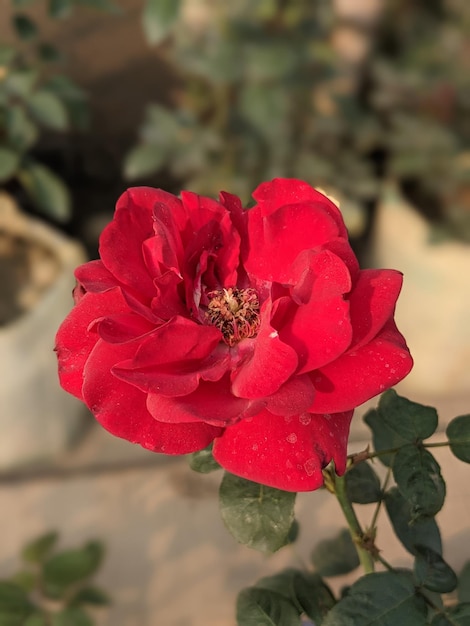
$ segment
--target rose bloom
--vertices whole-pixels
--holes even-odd
[[[290,491],[312,491],[323,484],[322,469],[333,459],[338,475],[345,472],[349,428],[354,408],[398,382],[411,370],[412,361],[405,342],[394,323],[394,310],[403,276],[395,270],[360,270],[338,208],[326,196],[300,180],[278,179],[260,185],[253,195],[257,205],[244,210],[238,197],[221,192],[219,201],[184,191],[179,198],[162,190],[142,187],[127,190],[118,201],[113,221],[104,230],[100,239],[100,260],[88,262],[76,270],[75,306],[59,329],[56,340],[61,385],[84,402],[98,421],[111,433],[159,453],[184,454],[200,450],[213,443],[213,456],[228,472],[267,485]]]

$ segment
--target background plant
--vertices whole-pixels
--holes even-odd
[[[29,12],[35,0],[12,0],[10,13],[13,36],[11,42],[0,44],[0,185],[15,193],[20,189],[25,191],[37,209],[56,220],[64,221],[69,218],[71,211],[71,196],[68,188],[62,179],[42,161],[38,148],[44,136],[87,129],[89,120],[87,96],[63,71],[65,60],[60,51],[42,38],[37,23]],[[97,8],[111,9],[112,5],[105,0],[51,0],[46,7],[50,19],[62,19],[68,17],[76,6],[84,4]]]
[[[95,623],[87,608],[106,606],[109,602],[109,597],[102,589],[94,585],[91,580],[101,565],[104,554],[104,547],[99,541],[89,541],[83,547],[75,549],[57,550],[58,533],[50,532],[28,543],[22,550],[22,568],[8,580],[0,581],[0,623],[6,626],[91,626]]]
[[[223,2],[173,3],[170,16],[168,3],[156,1],[148,4],[143,16],[146,33],[152,42],[158,43],[165,39],[165,51],[182,80],[182,87],[175,95],[175,110],[156,105],[149,105],[144,123],[140,130],[141,142],[127,156],[124,167],[126,178],[133,180],[164,168],[174,177],[198,193],[213,195],[226,188],[248,202],[250,190],[261,180],[268,180],[276,176],[298,177],[335,191],[345,198],[342,209],[351,227],[358,226],[362,206],[376,196],[377,189],[369,139],[370,129],[365,126],[345,93],[341,81],[342,65],[330,41],[335,25],[335,17],[330,2],[260,0],[229,5]]]
[[[386,0],[381,18],[367,37],[374,45],[360,66],[352,70],[335,46],[335,31],[341,24],[331,2],[267,0],[245,1],[230,5],[219,0],[194,2],[147,0],[143,14],[144,31],[150,43],[159,44],[181,78],[183,87],[174,95],[175,108],[150,104],[140,131],[140,143],[129,152],[124,165],[125,176],[132,181],[164,170],[181,183],[201,194],[216,195],[220,189],[228,189],[249,203],[249,191],[259,181],[277,176],[302,178],[337,195],[352,235],[357,235],[365,226],[365,214],[373,214],[384,180],[396,179],[418,208],[441,232],[468,240],[470,236],[469,179],[469,75],[467,43],[470,25],[468,4],[463,0],[407,3],[401,0]],[[365,27],[359,23],[351,25],[359,31]]]
[[[468,41],[470,34],[470,9],[468,3],[458,0],[408,3],[399,0],[385,2],[385,9],[375,39],[375,47],[367,64],[367,101],[373,115],[380,121],[388,175],[396,179],[418,208],[434,225],[435,231],[470,241],[470,89],[470,67],[468,51]]]

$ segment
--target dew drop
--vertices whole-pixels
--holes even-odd
[[[259,450],[258,449],[258,444],[253,444],[252,446],[252,450],[255,451]]]
[[[312,476],[317,468],[317,463],[315,459],[316,458],[310,458],[305,462],[303,467],[305,471],[308,476]]]
[[[294,433],[292,433],[288,435],[287,438],[286,438],[289,443],[293,444],[297,442],[297,435]]]
[[[306,426],[310,424],[312,419],[310,415],[308,413],[304,413],[304,414],[299,415],[299,420],[301,424]]]

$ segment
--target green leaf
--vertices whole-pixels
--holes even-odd
[[[141,144],[132,149],[127,155],[124,162],[124,177],[128,180],[132,180],[152,174],[161,169],[164,164],[167,157],[166,152],[161,147],[150,144]]]
[[[0,609],[0,626],[24,626],[24,621],[25,617],[21,614],[9,612],[5,612]]]
[[[39,90],[30,97],[28,103],[32,116],[40,123],[48,127],[58,131],[65,130],[68,125],[68,117],[66,108],[60,99],[55,95],[49,91],[45,90]]]
[[[470,626],[470,603],[463,603],[445,610],[446,616],[440,615],[436,615],[431,622],[431,626]]]
[[[299,46],[292,45],[292,42],[276,39],[271,41],[264,39],[256,42],[255,44],[247,42],[245,46],[246,61],[245,65],[247,82],[259,82],[271,80],[279,80],[283,78],[291,76],[299,70],[298,64],[299,56]]]
[[[148,42],[153,45],[160,43],[165,39],[170,32],[178,17],[181,5],[181,0],[147,0],[142,15],[143,26],[145,35]]]
[[[4,182],[8,180],[13,177],[19,166],[20,160],[20,155],[14,151],[7,148],[0,147],[0,182]]]
[[[349,470],[345,476],[346,491],[349,501],[361,504],[365,504],[377,502],[381,499],[382,495],[380,480],[371,466],[368,462],[360,462]]]
[[[54,18],[63,18],[68,17],[71,13],[73,9],[73,0],[49,0],[49,5],[48,7],[49,15]]]
[[[59,221],[64,221],[69,218],[71,211],[71,200],[69,192],[63,181],[56,176],[53,172],[44,166],[36,163],[30,163],[18,172],[18,177],[23,186],[37,206],[46,214]]]
[[[295,591],[295,578],[299,571],[293,568],[288,568],[274,575],[264,577],[258,580],[255,586],[256,589],[262,589],[271,591],[283,596],[292,602],[298,609],[299,614],[303,609],[297,601],[297,595]]]
[[[404,498],[397,487],[392,487],[385,495],[385,504],[388,515],[396,535],[408,552],[414,555],[416,554],[415,546],[418,544],[428,547],[440,554],[442,553],[442,546],[439,528],[434,518],[423,518],[412,523],[412,517],[411,506],[407,499]]]
[[[238,106],[240,113],[250,126],[250,132],[254,131],[271,143],[276,145],[276,150],[289,146],[288,135],[290,128],[289,121],[290,105],[290,94],[284,87],[272,88],[267,89],[265,85],[247,83],[240,89]],[[279,145],[283,141],[285,146]]]
[[[423,599],[416,594],[415,587],[412,577],[405,572],[382,572],[369,574],[361,578],[351,586],[347,594],[336,604],[323,621],[322,626],[398,626],[427,626],[427,606]]]
[[[447,593],[453,591],[457,586],[457,577],[455,573],[443,559],[441,555],[428,547],[417,545],[415,549],[417,553],[415,558],[414,569],[415,576],[419,584],[429,590],[441,593]]]
[[[93,626],[93,622],[90,618],[82,609],[75,607],[71,608],[67,608],[60,612],[55,615],[52,619],[52,626]]]
[[[58,96],[66,108],[69,120],[72,126],[79,129],[84,130],[88,129],[90,116],[89,112],[88,99],[88,95],[67,77],[62,75],[55,75],[48,80],[44,86],[48,91],[52,92]]]
[[[314,573],[301,572],[297,572],[294,577],[294,589],[298,604],[301,606],[303,612],[314,621],[317,626],[322,624],[323,619],[336,603],[336,600],[331,590],[318,574]]]
[[[16,106],[10,106],[7,111],[6,120],[6,124],[9,142],[13,146],[20,152],[24,153],[38,140],[38,130],[36,126],[27,115],[22,105]]]
[[[311,559],[317,572],[322,576],[333,576],[342,575],[351,572],[359,566],[359,558],[350,534],[347,529],[343,529],[333,538],[320,541],[315,547],[312,552]]]
[[[17,34],[21,39],[25,40],[29,40],[34,38],[38,34],[38,29],[35,22],[27,16],[23,14],[15,14],[13,17],[13,25],[15,29]]]
[[[393,475],[399,489],[404,498],[409,501],[411,513],[411,524],[423,517],[432,517],[441,510],[445,499],[446,491],[445,483],[441,475],[440,466],[430,452],[423,448],[410,445],[400,449],[396,454],[393,464]]]
[[[299,614],[304,613],[314,620],[320,626],[322,620],[324,616],[334,605],[336,601],[330,589],[318,574],[289,568],[275,575],[260,579],[256,584],[255,588],[271,591],[283,596],[288,600],[296,607]]]
[[[222,468],[219,464],[214,458],[212,454],[212,444],[206,448],[190,455],[189,460],[189,464],[192,469],[197,472],[205,474],[216,470]]]
[[[258,550],[266,552],[274,552],[288,543],[289,534],[294,518],[294,507],[296,494],[258,484],[225,472],[219,492],[221,516],[226,526],[236,540]]]
[[[6,614],[9,613],[13,616],[22,616],[24,617],[31,612],[32,606],[30,602],[26,591],[16,584],[8,581],[0,581],[0,613]]]
[[[109,0],[75,0],[76,4],[78,5],[90,7],[96,10],[105,11],[111,13],[115,15],[122,14],[123,12],[119,5],[117,5]]]
[[[269,590],[256,588],[248,588],[241,591],[237,599],[236,613],[238,626],[300,626],[300,620],[299,613],[295,606],[284,597],[277,593]]]
[[[448,425],[446,430],[446,434],[448,438],[451,451],[458,459],[466,463],[470,463],[470,414],[455,417]]]
[[[372,431],[374,451],[378,452],[385,450],[397,449],[407,444],[407,440],[399,435],[385,423],[381,414],[378,408],[369,410],[365,415],[363,419]],[[394,453],[381,455],[377,458],[386,466],[391,466],[394,457]]]
[[[429,438],[436,431],[438,424],[438,415],[436,409],[433,407],[422,405],[411,401],[404,397],[398,395],[395,390],[390,389],[381,396],[379,403],[379,411],[387,425],[399,435],[411,443]]]
[[[39,613],[35,613],[31,615],[24,621],[24,622],[22,626],[48,626],[49,623],[47,619],[43,614]]]
[[[28,69],[20,69],[9,72],[5,81],[5,86],[8,93],[23,99],[28,98],[34,87],[38,78],[38,73],[36,70]]]
[[[72,604],[84,604],[96,606],[105,606],[110,604],[110,599],[108,595],[102,590],[97,587],[91,586],[87,586],[80,589],[75,595],[71,601]]]
[[[21,8],[29,6],[34,3],[35,0],[13,0],[12,5],[15,9]]]
[[[43,569],[43,573],[45,592],[49,597],[61,597],[63,593],[69,586],[87,579],[96,572],[101,563],[103,555],[103,546],[97,542],[90,542],[81,549],[69,550],[55,555],[45,562]]]
[[[17,52],[12,46],[8,46],[0,43],[0,66],[5,66],[10,64],[16,56]]]
[[[458,599],[460,603],[470,603],[470,561],[467,562],[462,569],[459,575],[458,586],[457,591],[458,595]]]
[[[57,48],[47,43],[40,43],[37,48],[40,59],[45,62],[54,62],[52,63],[58,62],[62,60],[62,55]]]
[[[22,588],[25,591],[29,593],[33,590],[37,583],[37,574],[29,570],[20,570],[11,577],[10,581]]]
[[[300,530],[300,526],[297,520],[295,518],[288,533],[286,545],[289,544],[293,544],[297,540]]]
[[[46,557],[47,558],[57,543],[58,539],[58,533],[55,531],[51,531],[28,543],[22,550],[22,558],[26,561],[34,563],[42,563]]]

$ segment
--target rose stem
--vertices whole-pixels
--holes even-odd
[[[359,557],[360,562],[366,574],[374,572],[375,568],[374,564],[374,560],[370,552],[363,547],[363,542],[364,534],[351,503],[348,498],[346,491],[345,480],[344,476],[338,477],[333,470],[334,482],[334,492],[347,522],[351,536]]]

